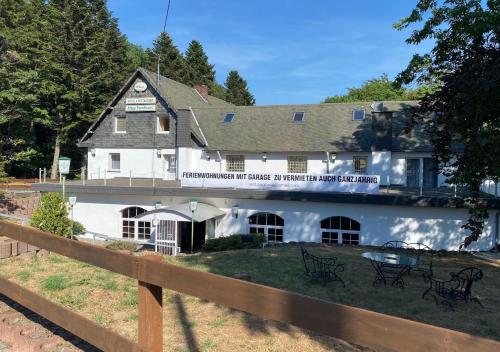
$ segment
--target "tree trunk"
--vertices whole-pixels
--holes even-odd
[[[55,180],[57,178],[58,174],[58,161],[60,154],[60,137],[59,132],[57,132],[54,150],[53,160],[52,165],[50,178],[51,180]]]

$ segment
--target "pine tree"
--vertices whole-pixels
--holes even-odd
[[[0,5],[0,151],[5,163],[5,168],[12,172],[19,168],[34,169],[43,163],[43,154],[38,149],[36,145],[35,127],[43,117],[45,112],[39,107],[37,85],[38,74],[33,63],[38,61],[42,55],[40,48],[43,38],[38,24],[45,5],[42,0],[26,1],[2,0]]]
[[[58,160],[62,146],[73,147],[76,137],[81,134],[123,82],[126,74],[126,41],[117,28],[116,20],[111,17],[104,0],[53,0],[48,2],[45,13],[43,31],[45,36],[44,59],[38,69],[41,75],[40,86],[41,104],[47,112],[46,124],[52,131],[54,148],[51,178],[57,177]]]
[[[225,100],[236,105],[243,106],[255,105],[255,100],[253,96],[249,91],[247,87],[247,82],[240,76],[236,70],[232,70],[234,71],[230,71],[226,80],[225,85],[226,89]]]
[[[160,58],[160,74],[176,81],[183,83],[188,83],[188,69],[184,58],[178,49],[173,43],[168,33],[162,32],[153,43],[153,49],[146,49],[147,63],[147,68],[154,72],[158,71],[157,70],[158,55]]]
[[[186,83],[192,86],[197,85],[207,85],[211,91],[215,83],[215,76],[214,65],[209,64],[207,56],[203,49],[202,45],[197,41],[193,40],[190,44],[186,52],[185,57],[186,62],[188,69],[188,78]]]

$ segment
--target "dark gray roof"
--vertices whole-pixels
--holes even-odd
[[[373,110],[370,106],[372,102],[305,105],[259,106],[240,107],[242,106],[214,107],[201,106],[192,108],[208,143],[207,149],[225,151],[264,151],[268,152],[289,151],[369,151],[373,147],[375,135],[373,131]],[[393,112],[392,125],[392,145],[391,150],[396,151],[400,150],[425,151],[431,150],[422,130],[415,130],[409,135],[404,134],[404,130],[409,120],[404,111],[410,107],[415,106],[417,102],[412,101],[384,102],[384,112]],[[364,121],[353,121],[353,113],[354,109],[365,109],[365,117]],[[302,123],[295,123],[292,119],[294,112],[305,112],[304,119]],[[230,112],[236,115],[231,123],[223,122],[225,114]]]

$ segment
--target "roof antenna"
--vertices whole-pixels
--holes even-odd
[[[159,87],[160,81],[160,53],[158,53],[157,58],[157,84]],[[170,6],[171,2],[171,0],[168,1],[168,2],[166,14],[162,33],[166,33],[166,29],[167,21],[169,13]]]

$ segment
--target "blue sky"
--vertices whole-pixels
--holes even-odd
[[[392,28],[392,24],[409,13],[417,1],[371,0],[315,0],[311,1],[283,0],[254,0],[250,1],[234,0],[172,0],[167,30],[180,50],[184,51],[191,40],[196,39],[202,43],[211,63],[215,65],[218,81],[223,83],[229,70],[236,69],[246,79],[258,105],[304,103],[319,103],[327,96],[345,93],[348,87],[359,86],[362,82],[386,73],[392,78],[404,68],[414,53],[429,51],[430,44],[426,43],[418,47],[407,45],[404,41],[410,31],[398,32]],[[162,29],[168,0],[143,0],[139,2],[127,0],[108,0],[108,6],[118,20],[120,28],[129,40],[144,47],[150,47],[152,42]]]

